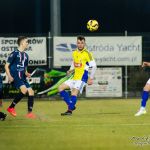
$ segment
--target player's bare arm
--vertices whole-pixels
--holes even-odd
[[[67,75],[69,75],[73,73],[74,71],[74,69],[70,70],[68,70],[67,73]]]
[[[26,77],[30,78],[31,76],[31,74],[26,70],[26,71],[25,73]]]
[[[10,73],[9,66],[11,64],[7,63],[5,65],[5,70],[8,77],[8,79],[10,83],[13,82],[14,79],[13,78]]]
[[[149,66],[150,66],[150,62],[143,62],[142,67]]]
[[[95,60],[93,60],[89,62],[89,65],[91,69],[91,73],[88,79],[87,83],[88,85],[92,85],[93,83],[94,76],[96,71],[96,67],[97,68]]]
[[[67,71],[67,75],[69,75],[74,72],[74,63],[72,61],[72,63],[69,70]]]

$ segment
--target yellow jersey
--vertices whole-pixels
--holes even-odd
[[[88,74],[89,62],[93,60],[92,54],[85,48],[81,51],[77,49],[75,50],[74,50],[72,55],[73,59],[74,69],[75,73],[74,74],[73,80],[80,80],[86,82],[87,82],[88,78]]]

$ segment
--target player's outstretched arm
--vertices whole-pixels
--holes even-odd
[[[74,63],[72,61],[72,63],[69,70],[67,71],[67,75],[69,75],[74,72]]]
[[[74,69],[70,70],[68,70],[67,73],[67,75],[69,75],[73,73],[74,73]]]
[[[149,66],[150,66],[150,62],[143,62],[142,67]]]

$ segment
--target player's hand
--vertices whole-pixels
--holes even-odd
[[[67,72],[67,76],[69,76],[72,72],[73,71],[69,70]]]
[[[31,74],[27,72],[25,73],[26,77],[30,78],[31,76]]]
[[[8,76],[8,82],[10,83],[14,81],[13,77],[11,76],[12,75]]]
[[[149,66],[150,66],[150,63],[146,62],[143,62],[142,67]]]
[[[87,82],[88,85],[92,85],[93,83],[93,79],[89,78]]]

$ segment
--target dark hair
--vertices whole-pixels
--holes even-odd
[[[21,41],[25,39],[27,39],[27,37],[25,36],[19,36],[17,42],[18,45],[20,46]]]
[[[77,37],[77,40],[81,40],[80,41],[84,40],[85,42],[85,37],[81,35]]]

